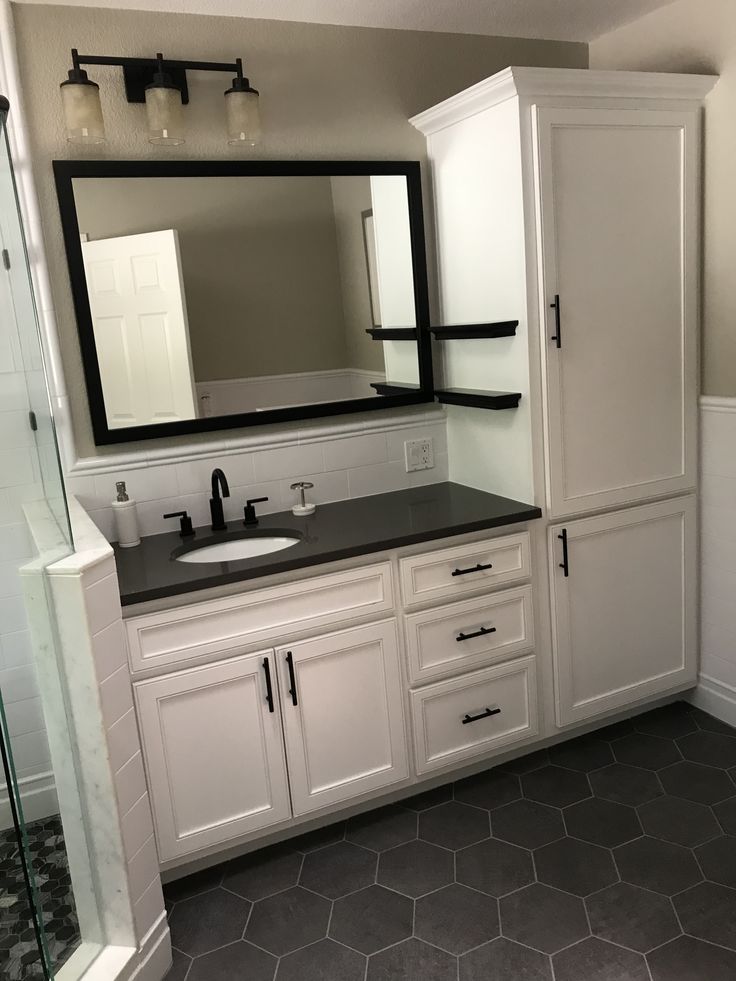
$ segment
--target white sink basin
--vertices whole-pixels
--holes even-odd
[[[275,552],[295,545],[301,540],[297,537],[283,536],[265,536],[259,537],[236,539],[212,544],[193,549],[177,556],[175,561],[187,563],[218,563],[241,560]]]

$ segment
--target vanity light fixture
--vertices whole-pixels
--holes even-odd
[[[72,49],[72,68],[68,73],[69,78],[60,84],[68,141],[75,143],[103,143],[106,138],[98,85],[89,79],[81,65],[122,66],[127,102],[146,104],[149,142],[158,145],[179,145],[185,141],[182,106],[189,103],[187,70],[234,73],[232,85],[225,93],[228,142],[233,145],[254,146],[260,141],[261,130],[258,92],[244,75],[242,59],[227,63],[164,59],[160,52],[155,59],[89,55],[80,55],[76,49]]]

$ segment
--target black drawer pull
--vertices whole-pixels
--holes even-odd
[[[286,657],[286,662],[288,667],[290,687],[287,693],[291,696],[293,705],[297,707],[298,703],[297,692],[295,674],[293,662],[292,652],[288,651]]]
[[[501,713],[501,708],[486,708],[485,711],[477,715],[473,716],[466,714],[462,720],[462,724],[464,725],[478,721]]]
[[[560,300],[560,295],[556,293],[553,304],[552,302],[549,307],[555,311],[555,332],[549,339],[555,341],[557,349],[561,348],[561,323]]]
[[[270,713],[274,713],[275,709],[274,708],[273,693],[271,677],[269,660],[268,658],[264,658],[262,667],[264,671],[266,684],[266,699]]]
[[[479,563],[474,567],[463,569],[456,568],[452,573],[452,577],[460,576],[471,573],[483,571],[493,568],[492,563],[482,564]]]
[[[466,634],[461,631],[456,637],[456,641],[460,642],[486,635],[495,633],[497,628],[493,627],[485,628],[487,627],[480,627],[477,631]]]

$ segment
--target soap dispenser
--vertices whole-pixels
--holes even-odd
[[[139,545],[141,540],[139,535],[136,502],[128,496],[125,481],[118,481],[116,485],[116,498],[112,503],[117,534],[118,545],[122,548],[133,547]]]
[[[305,493],[306,490],[313,488],[314,484],[307,481],[299,481],[290,485],[290,489],[295,490],[299,490],[300,494],[300,498],[298,503],[292,507],[292,513],[296,516],[307,516],[313,514],[317,507],[312,503],[306,502]]]

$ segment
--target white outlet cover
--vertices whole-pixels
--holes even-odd
[[[405,456],[406,472],[413,472],[430,469],[434,468],[434,463],[433,442],[431,438],[426,439],[404,441]]]

